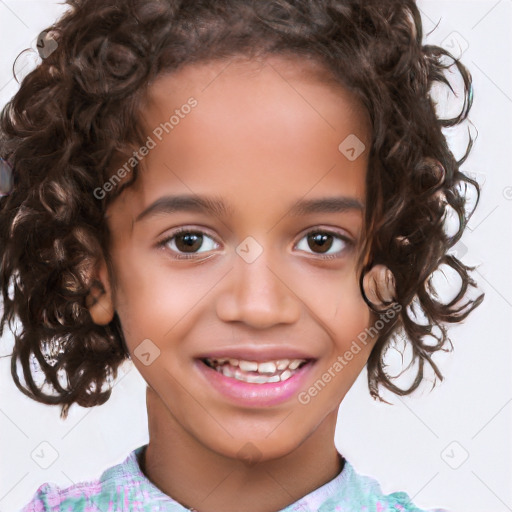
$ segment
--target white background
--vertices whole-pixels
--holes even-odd
[[[427,385],[413,397],[400,398],[386,395],[395,405],[378,404],[369,397],[364,371],[341,406],[336,437],[337,446],[359,472],[377,478],[386,493],[398,490],[406,491],[418,506],[424,508],[443,507],[453,512],[512,512],[512,413],[511,356],[512,274],[510,270],[512,241],[512,174],[510,167],[512,104],[512,0],[442,1],[422,0],[419,4],[426,34],[438,26],[424,41],[431,44],[441,44],[451,50],[465,49],[462,59],[473,75],[475,100],[470,116],[472,134],[479,133],[471,156],[463,166],[464,172],[474,173],[483,185],[482,201],[463,239],[467,252],[463,258],[466,263],[479,265],[475,277],[486,296],[484,303],[463,324],[450,330],[455,352],[438,360],[446,379],[430,392]],[[2,357],[0,361],[0,512],[16,511],[29,501],[38,486],[45,482],[54,482],[64,487],[99,476],[103,470],[124,460],[130,451],[148,441],[145,402],[145,383],[130,361],[121,372],[111,398],[104,406],[86,410],[73,405],[67,422],[59,420],[59,409],[34,403],[19,392],[10,378],[10,357]],[[12,77],[12,64],[19,52],[28,47],[34,48],[37,35],[63,11],[64,7],[53,1],[0,0],[0,106],[17,91],[17,83]],[[458,158],[465,147],[467,129],[462,127],[447,133],[453,151]],[[58,457],[47,469],[41,468],[30,455],[34,452],[44,453],[43,462],[50,463],[53,449]],[[0,342],[1,355],[10,354],[12,337],[8,332]],[[38,59],[29,57],[17,67],[23,76]]]

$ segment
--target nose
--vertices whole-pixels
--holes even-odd
[[[242,258],[235,254],[234,259],[234,268],[226,275],[225,287],[220,294],[217,301],[217,314],[220,319],[226,322],[240,322],[257,329],[267,328],[280,324],[292,324],[300,318],[302,303],[294,288],[290,278],[290,272],[283,272],[283,266],[278,265],[275,258],[271,259],[269,251],[265,251],[254,261],[249,263]]]

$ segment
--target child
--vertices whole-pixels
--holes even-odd
[[[426,363],[442,378],[431,356],[449,344],[444,324],[463,320],[483,299],[468,299],[472,271],[448,252],[464,232],[468,217],[463,187],[478,184],[461,173],[440,129],[464,121],[472,104],[471,77],[462,64],[455,63],[464,80],[464,107],[457,119],[439,120],[428,91],[435,82],[446,83],[442,48],[423,45],[420,14],[413,0],[372,2],[349,0],[196,1],[158,0],[69,0],[70,11],[41,37],[41,64],[28,75],[1,117],[2,197],[0,201],[1,287],[4,305],[1,328],[18,318],[23,328],[15,337],[12,364],[13,381],[26,394],[39,402],[61,405],[63,419],[74,402],[87,408],[105,403],[120,363],[130,357],[146,381],[150,441],[97,479],[63,489],[44,483],[23,510],[259,512],[288,511],[419,511],[405,493],[384,494],[375,480],[358,474],[333,444],[338,406],[366,364],[370,394],[380,399],[379,385],[404,396],[421,385]],[[418,367],[411,385],[403,389],[384,371],[384,352],[396,336],[406,335]],[[460,274],[461,290],[451,302],[442,303],[430,278],[443,264]],[[446,234],[444,221],[451,211],[461,220],[456,233]],[[46,390],[33,379],[33,365],[45,372]],[[15,370],[20,361],[24,384]]]

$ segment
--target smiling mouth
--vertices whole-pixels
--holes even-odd
[[[225,376],[231,378],[248,383],[259,384],[283,382],[289,379],[305,365],[313,361],[313,359],[283,359],[260,362],[240,360],[231,358],[202,358],[201,361],[206,365]]]

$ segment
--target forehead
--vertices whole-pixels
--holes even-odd
[[[163,114],[162,110],[174,105],[181,105],[191,96],[211,99],[210,104],[229,103],[243,105],[245,110],[237,112],[239,116],[250,113],[249,104],[255,105],[258,110],[263,104],[270,105],[272,101],[295,98],[296,108],[288,110],[292,113],[300,107],[314,111],[325,123],[335,129],[328,111],[334,101],[344,112],[344,118],[353,126],[354,130],[367,135],[370,130],[370,118],[360,99],[346,87],[340,83],[326,67],[317,61],[295,55],[278,55],[249,59],[243,56],[235,56],[228,59],[214,60],[186,65],[177,71],[160,75],[149,87],[145,104],[141,113],[143,121],[149,121],[148,128]],[[327,106],[327,112],[321,110]],[[295,102],[289,102],[288,106]]]
[[[339,150],[343,141],[354,137],[369,149],[370,135],[368,114],[354,94],[335,82],[325,69],[315,63],[299,59],[269,57],[261,60],[234,59],[189,65],[178,71],[161,76],[150,86],[141,114],[144,131],[156,144],[142,161],[140,176],[129,193],[138,212],[168,190],[179,193],[227,196],[246,207],[249,201],[260,201],[263,196],[270,204],[288,203],[305,195],[315,187],[320,196],[341,186],[343,194],[363,200],[368,150],[353,162]]]

